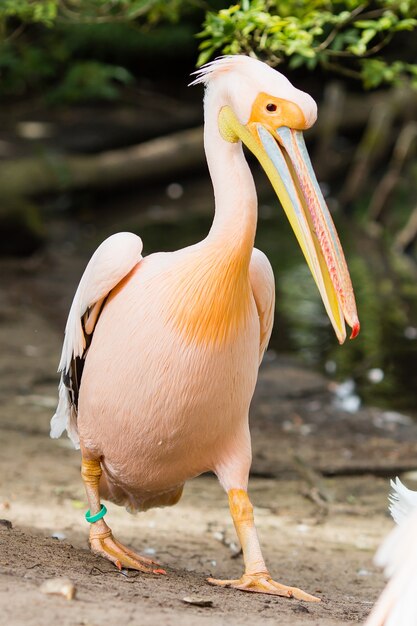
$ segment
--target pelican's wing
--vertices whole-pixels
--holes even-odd
[[[375,559],[376,564],[384,568],[385,575],[390,579],[374,607],[364,626],[416,626],[417,620],[417,509],[414,509],[410,515],[391,531],[377,552]]]
[[[66,429],[75,446],[79,447],[79,441],[76,423],[79,386],[86,352],[90,343],[95,325],[108,295],[116,286],[141,260],[142,242],[139,236],[125,232],[113,235],[104,241],[95,252],[89,262],[82,277],[73,300],[67,321],[61,358],[58,369],[61,373],[59,388],[59,400],[57,410],[51,421],[51,438],[58,438]]]
[[[390,501],[389,509],[392,516],[396,523],[401,523],[404,519],[408,517],[411,512],[417,508],[417,492],[410,490],[404,486],[397,476],[394,482],[391,479],[391,486],[393,490],[389,497],[389,503]]]
[[[264,253],[254,248],[251,259],[250,266],[250,281],[260,321],[260,344],[259,363],[261,362],[270,338],[272,330],[274,317],[275,299],[275,284],[273,271],[270,263]]]

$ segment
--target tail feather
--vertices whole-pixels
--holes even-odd
[[[71,402],[69,392],[61,376],[59,387],[59,399],[56,411],[51,420],[50,437],[53,438],[59,438],[65,430],[66,430],[76,449],[79,449],[79,438],[77,424],[77,415],[75,407]]]

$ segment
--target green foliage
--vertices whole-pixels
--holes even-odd
[[[54,0],[2,0],[0,8],[0,20],[14,18],[26,23],[41,23],[51,27],[56,20],[87,23],[96,22],[113,22],[119,20],[126,21],[135,19],[142,16],[147,16],[148,21],[153,22],[163,19],[174,21],[178,20],[183,3],[179,0]],[[192,5],[192,2],[187,2],[186,5]]]
[[[189,0],[185,1],[179,0],[69,0],[59,2],[59,17],[71,22],[92,23],[113,23],[117,21],[131,21],[143,17],[148,24],[154,24],[164,20],[171,22],[177,22],[180,16],[186,13],[196,5],[198,5],[198,0]]]
[[[50,102],[78,102],[92,100],[115,100],[119,95],[118,84],[130,84],[133,80],[132,75],[123,67],[101,63],[94,61],[81,61],[70,65],[63,79],[59,85],[51,91],[48,98]]]
[[[217,53],[231,54],[244,53],[259,56],[274,65],[285,63],[292,69],[304,66],[311,71],[318,66],[362,80],[366,88],[376,87],[383,83],[394,84],[407,78],[417,88],[417,65],[412,63],[413,59],[395,58],[388,60],[377,56],[382,50],[386,51],[393,37],[402,31],[417,31],[417,3],[413,0],[342,0],[338,1],[322,0],[242,0],[242,2],[216,12],[208,12],[203,29],[199,36],[202,40],[198,65],[202,65]]]
[[[199,66],[217,53],[244,53],[258,56],[275,66],[286,63],[290,69],[306,67],[309,71],[319,67],[360,79],[366,88],[374,88],[384,83],[393,84],[406,80],[417,88],[417,47],[409,32],[417,30],[417,0],[244,0],[227,8],[217,8],[229,4],[224,0],[0,0],[0,97],[26,97],[34,93],[47,93],[49,102],[116,98],[120,92],[120,86],[130,83],[138,62],[158,54],[170,58],[184,48],[191,52],[193,36],[203,18],[203,9],[217,7],[206,14],[201,37]],[[395,47],[389,45],[394,36]]]
[[[172,57],[172,48],[177,52],[185,45],[193,44],[195,31],[198,27],[178,23],[180,16],[192,18],[201,0],[77,0],[0,0],[0,97],[26,97],[34,93],[46,93],[46,100],[51,103],[93,100],[111,100],[118,97],[121,85],[132,83],[133,77],[126,67],[130,60],[133,69],[138,63],[143,48],[145,57],[158,50],[163,55]],[[197,24],[201,23],[203,13],[200,6],[200,17]]]
[[[361,75],[365,88],[374,88],[383,83],[398,83],[407,79],[409,80],[412,87],[417,89],[417,64],[413,64],[400,61],[395,61],[390,63],[381,59],[368,59],[362,63],[362,71]]]
[[[8,18],[14,18],[26,23],[42,23],[49,26],[52,25],[57,16],[58,4],[59,0],[40,0],[36,1],[26,0],[2,0],[0,7],[0,21],[4,21]]]

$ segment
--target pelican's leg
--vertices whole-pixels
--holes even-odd
[[[113,537],[111,530],[102,517],[91,523],[89,539],[90,547],[93,553],[100,555],[114,563],[120,569],[125,568],[137,570],[150,573],[165,573],[165,571],[160,569],[155,569],[151,566],[158,565],[153,561],[145,557],[140,556],[124,546]],[[99,489],[99,483],[102,472],[101,466],[99,460],[88,460],[82,457],[82,467],[81,472],[86,492],[89,505],[89,517],[93,518],[102,512],[102,506],[100,502]]]
[[[265,564],[261,551],[254,521],[253,508],[246,491],[242,489],[231,489],[228,493],[230,510],[238,537],[242,547],[245,566],[245,572],[239,580],[227,580],[207,579],[210,584],[234,588],[245,591],[262,593],[294,598],[306,601],[320,601],[319,599],[297,588],[286,586],[274,581],[271,577]]]

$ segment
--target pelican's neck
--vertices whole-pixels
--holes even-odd
[[[253,178],[244,156],[241,142],[231,143],[221,137],[218,126],[218,115],[222,105],[218,93],[210,88],[206,91],[205,104],[205,116],[204,143],[207,160],[214,190],[215,202],[215,214],[211,230],[207,238],[208,242],[219,245],[224,252],[233,256],[239,256],[249,264],[255,238],[257,221],[257,198]]]

